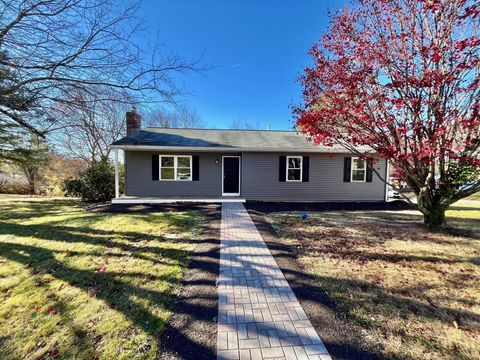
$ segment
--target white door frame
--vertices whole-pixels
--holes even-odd
[[[221,178],[222,184],[222,196],[240,196],[241,188],[241,156],[225,155],[227,156],[222,156],[222,180]],[[227,158],[238,158],[239,160],[239,172],[238,193],[225,193],[224,190],[224,181],[225,177],[224,172],[224,159]]]

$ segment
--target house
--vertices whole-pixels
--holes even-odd
[[[247,200],[264,201],[311,202],[382,201],[386,199],[386,185],[364,161],[353,156],[341,147],[316,146],[307,141],[304,136],[292,131],[193,129],[161,128],[141,128],[141,117],[133,108],[127,115],[127,136],[110,145],[115,150],[117,170],[118,166],[118,150],[123,150],[125,155],[125,196],[119,198],[118,187],[118,169],[116,173],[116,197],[111,203],[143,203],[170,202],[184,200],[217,202],[226,199],[230,201],[243,201]],[[381,160],[374,165],[379,174],[387,174],[387,161]]]

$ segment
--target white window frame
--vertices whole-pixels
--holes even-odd
[[[159,158],[159,180],[162,181],[192,181],[193,179],[193,162],[192,155],[160,155]],[[180,157],[186,157],[190,159],[190,177],[187,179],[177,179],[178,159]],[[173,157],[174,159],[174,168],[173,166],[174,174],[174,179],[162,179],[162,158],[166,158],[168,157]],[[186,167],[179,167],[181,168],[185,168],[186,170]],[[172,168],[170,167],[163,167],[166,168]]]
[[[302,182],[303,176],[303,156],[287,156],[286,159],[286,182]],[[289,180],[288,175],[288,171],[291,170],[300,170],[300,179],[298,180]],[[300,159],[300,168],[289,168],[289,159],[292,159],[290,158],[296,159]]]
[[[357,182],[361,183],[362,182],[366,182],[367,165],[367,161],[358,157],[353,157],[351,158],[350,181],[353,182]],[[354,170],[354,160],[364,160],[364,168],[363,168],[364,173],[363,180],[354,180],[353,177],[353,170],[358,171],[363,169],[356,168]]]

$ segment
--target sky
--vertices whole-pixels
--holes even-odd
[[[295,1],[277,0],[145,0],[138,15],[144,19],[149,36],[158,37],[158,41],[165,45],[178,55],[188,59],[202,58],[202,62],[212,67],[202,74],[188,73],[180,79],[188,92],[181,100],[188,107],[195,109],[208,127],[229,128],[234,121],[247,122],[263,129],[291,129],[294,123],[289,106],[301,103],[301,87],[297,80],[303,70],[309,63],[308,50],[328,27],[328,11],[333,12],[346,5],[346,1],[299,0]]]

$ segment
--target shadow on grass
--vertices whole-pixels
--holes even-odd
[[[0,202],[0,220],[13,219],[30,219],[59,214],[63,206],[78,206],[78,209],[82,209],[78,201],[71,199],[49,199],[48,200],[43,199],[36,201],[15,201],[12,199],[4,202]]]
[[[24,265],[33,274],[48,274],[104,301],[108,307],[122,313],[137,327],[149,335],[160,345],[159,336],[167,325],[164,319],[155,315],[150,309],[172,308],[175,299],[170,292],[148,289],[129,283],[128,278],[133,277],[147,281],[160,280],[173,284],[178,281],[174,274],[149,277],[142,273],[97,272],[70,267],[56,259],[55,255],[61,251],[26,244],[0,242],[0,257]],[[103,257],[108,256],[128,256],[119,254],[109,254],[109,248],[131,253],[131,256],[151,262],[153,267],[158,254],[165,260],[180,261],[180,266],[186,269],[188,261],[184,250],[150,246],[143,241],[162,240],[162,237],[136,232],[107,231],[82,227],[61,226],[62,221],[45,224],[14,224],[0,221],[0,234],[22,237],[33,237],[45,240],[72,243],[81,243],[100,246],[107,251],[70,252],[69,256],[78,255]],[[184,349],[189,355],[182,358],[198,358],[190,354],[203,354],[204,358],[214,358],[213,350],[204,346],[193,337],[191,337],[171,327],[169,335],[179,338]],[[212,312],[216,312],[216,302],[209,307],[197,302],[193,304],[187,303],[175,310],[194,314],[200,320],[212,320]],[[216,274],[216,259],[218,253],[208,251],[196,254],[193,258],[194,265]],[[72,329],[76,337],[74,347],[90,346],[96,342],[91,335],[80,328]],[[206,238],[201,240],[167,239],[171,242],[215,243],[218,239]],[[54,213],[43,206],[38,206],[34,212]],[[63,314],[61,302],[57,299],[56,303],[59,313]],[[146,307],[134,299],[149,302],[150,306]],[[28,218],[29,212],[23,212],[20,218]],[[0,345],[9,339],[3,336],[0,340]],[[148,213],[140,216],[148,221]],[[57,356],[54,351],[50,356]],[[122,241],[115,241],[116,237]]]

